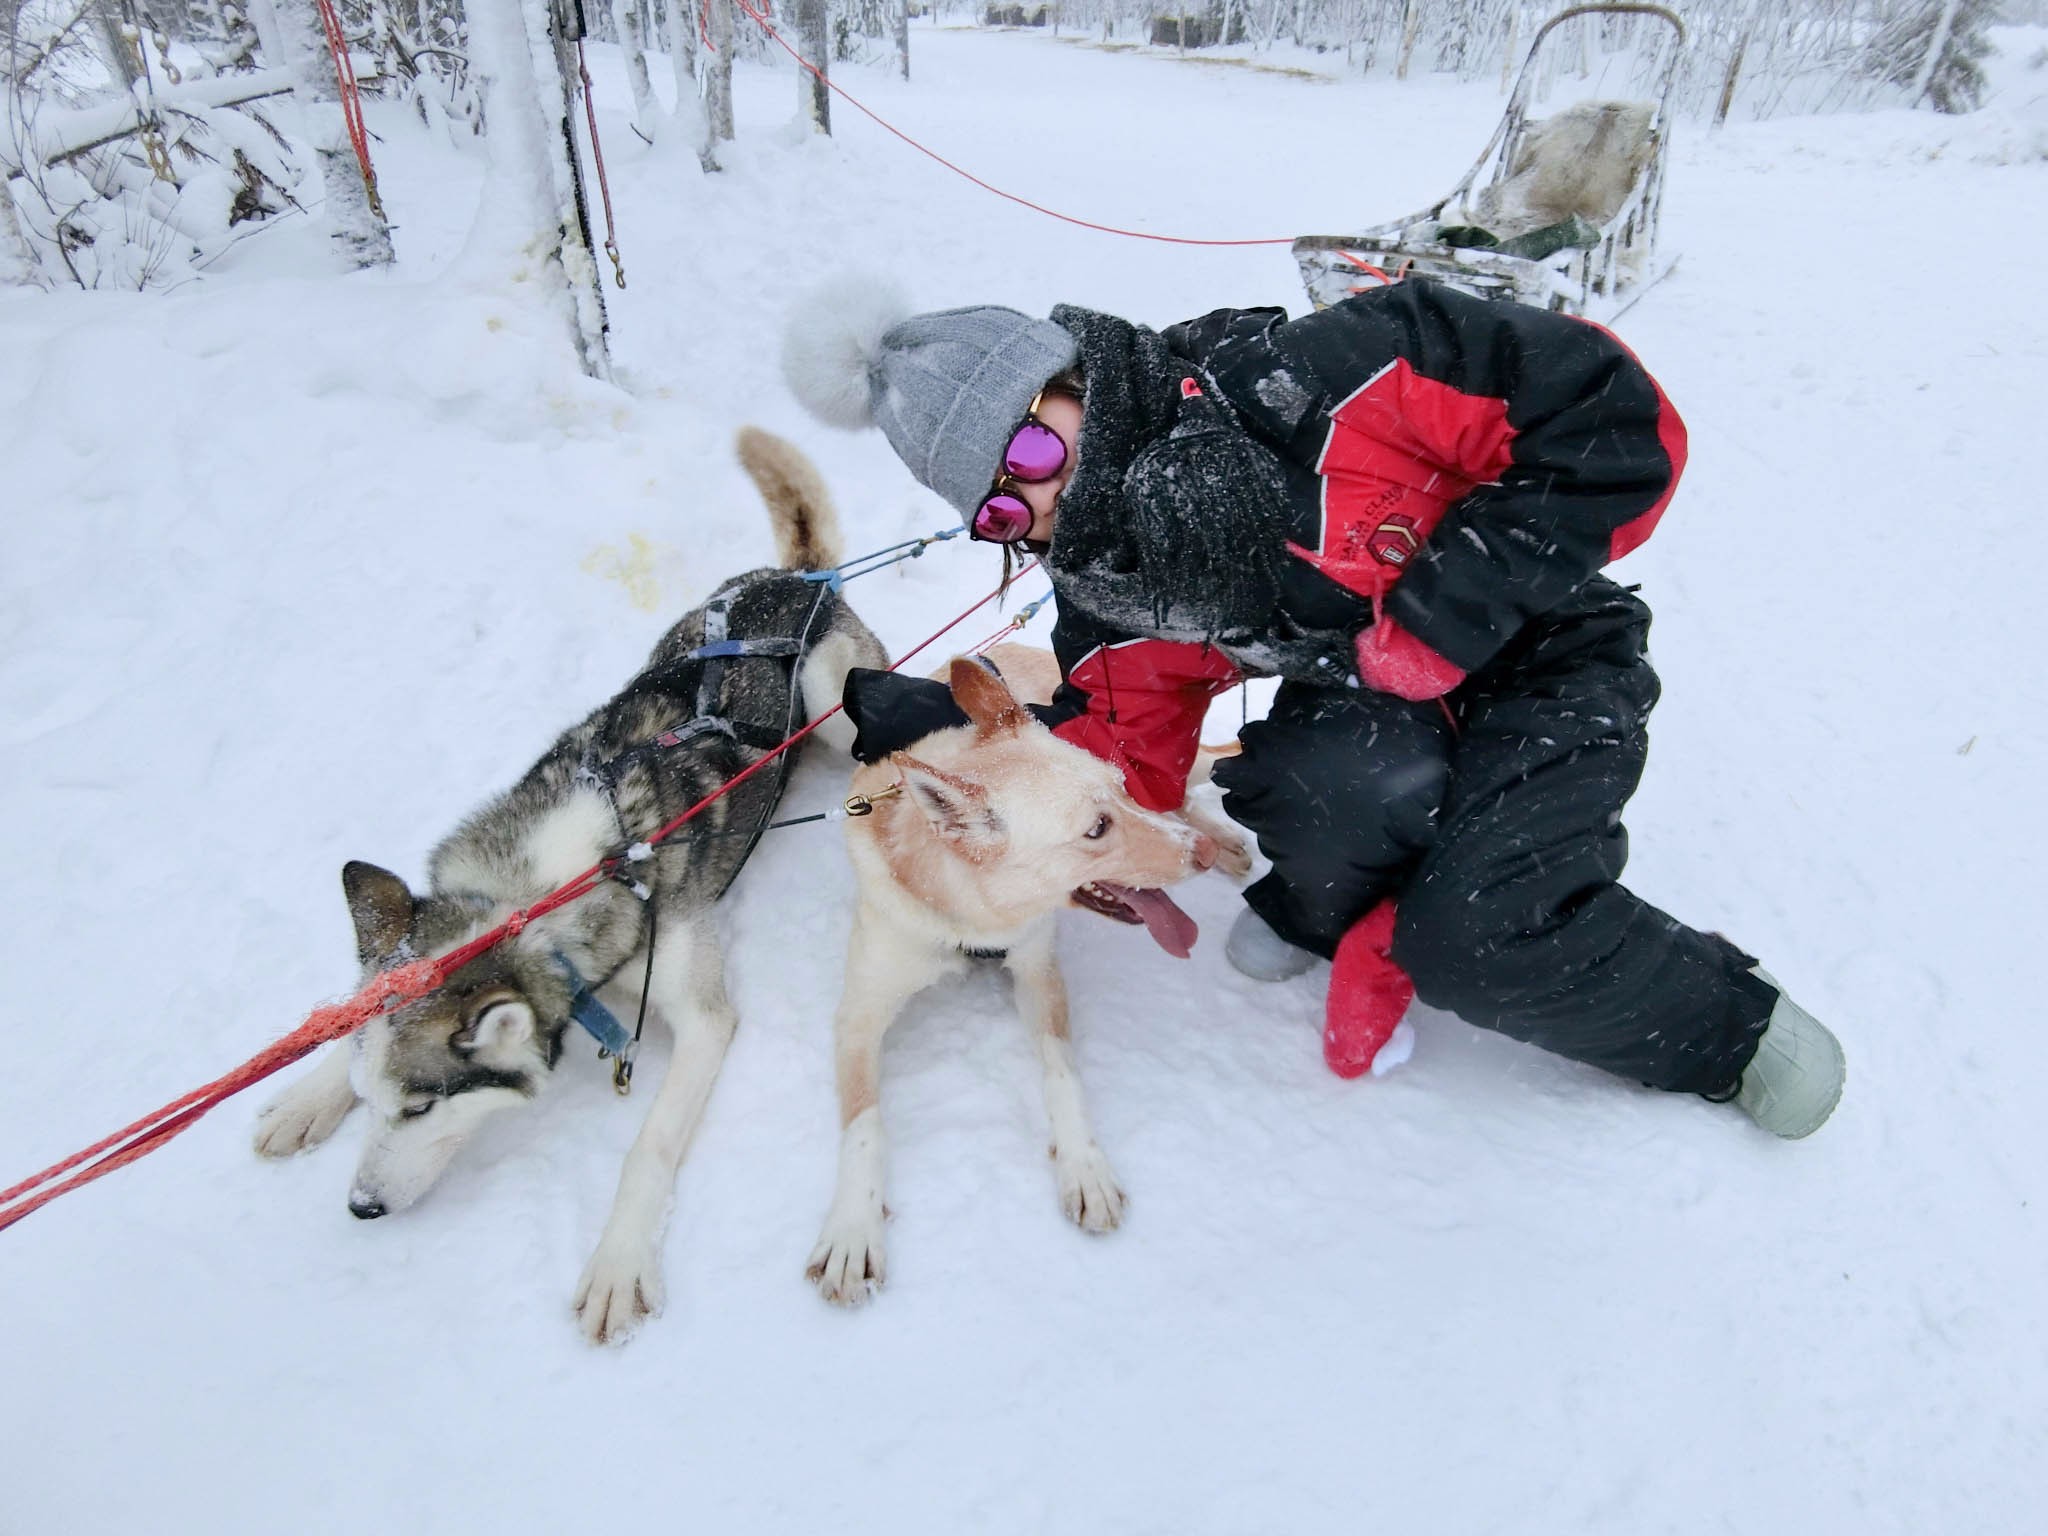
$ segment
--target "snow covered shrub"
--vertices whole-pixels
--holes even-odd
[[[1999,0],[1917,0],[1877,30],[1862,54],[1861,69],[1868,76],[1909,90],[1914,105],[1924,97],[1940,112],[1953,114],[1974,111],[1983,104],[1986,82],[1981,63],[1992,51],[1986,31],[1998,18]]]
[[[0,168],[7,176],[12,221],[0,233],[42,281],[92,288],[167,287],[192,276],[254,226],[300,207],[298,193],[309,170],[304,157],[267,117],[264,102],[281,94],[284,83],[240,70],[249,60],[241,12],[225,4],[210,11],[219,31],[210,50],[172,41],[143,8],[80,5],[74,0],[0,0]]]

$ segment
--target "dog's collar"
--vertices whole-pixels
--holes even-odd
[[[612,1058],[624,1066],[629,1080],[631,1064],[638,1044],[615,1014],[599,1000],[585,979],[562,951],[558,949],[551,953],[552,960],[569,985],[571,992],[570,1017],[595,1040],[603,1057]]]

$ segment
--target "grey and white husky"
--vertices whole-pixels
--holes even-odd
[[[621,1336],[662,1305],[659,1244],[675,1177],[735,1028],[712,911],[779,800],[783,771],[772,765],[751,777],[611,880],[461,968],[441,991],[374,1021],[329,1054],[261,1115],[254,1140],[260,1155],[283,1158],[325,1140],[360,1099],[373,1116],[347,1202],[358,1218],[403,1211],[427,1192],[483,1118],[538,1095],[578,1022],[617,1048],[624,1029],[593,997],[608,981],[645,994],[675,1035],[674,1057],[627,1159],[606,1227],[574,1297],[583,1329],[595,1342]],[[832,587],[797,573],[836,566],[841,557],[836,517],[816,471],[792,445],[751,427],[740,434],[739,455],[769,506],[781,565],[737,576],[672,627],[625,689],[568,732],[512,787],[477,811],[432,852],[427,892],[415,895],[399,876],[362,861],[346,864],[342,879],[365,977],[409,959],[448,951],[610,856],[635,847],[838,700],[849,667],[887,665],[883,648]],[[845,750],[853,735],[838,717],[815,733]]]

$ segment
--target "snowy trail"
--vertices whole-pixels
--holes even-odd
[[[1810,1144],[1776,1145],[1730,1112],[1636,1090],[1429,1013],[1412,1063],[1381,1082],[1341,1083],[1318,1060],[1319,971],[1276,988],[1237,979],[1220,953],[1235,894],[1205,878],[1183,900],[1210,938],[1187,963],[1079,913],[1064,934],[1079,1053],[1100,1136],[1134,1202],[1122,1232],[1087,1240],[1057,1211],[1032,1056],[1001,983],[984,977],[925,996],[891,1039],[891,1285],[857,1316],[826,1309],[800,1275],[831,1189],[834,1121],[828,1041],[852,881],[829,832],[771,836],[736,890],[728,925],[741,1030],[682,1178],[667,1244],[669,1310],[621,1352],[586,1348],[567,1307],[645,1101],[618,1103],[591,1052],[575,1049],[539,1107],[490,1128],[416,1213],[364,1225],[343,1208],[360,1127],[281,1167],[248,1153],[259,1089],[153,1157],[0,1236],[0,1532],[813,1529],[821,1525],[1001,1531],[2029,1531],[2048,1399],[2042,1236],[2037,857],[2047,844],[2035,442],[2048,373],[2048,316],[2035,297],[2048,163],[2009,163],[2010,124],[1892,114],[1681,131],[1667,214],[1682,265],[1621,327],[1689,421],[1693,465],[1658,538],[1617,570],[1652,602],[1665,695],[1631,825],[1638,890],[1753,949],[1845,1039],[1852,1075],[1841,1112]],[[0,1178],[10,1182],[241,1058],[351,981],[338,865],[364,856],[416,877],[434,840],[633,670],[671,616],[768,551],[766,525],[728,445],[746,420],[794,436],[824,467],[857,550],[942,525],[881,443],[813,427],[779,386],[774,347],[789,292],[841,264],[893,270],[917,304],[1080,302],[1160,324],[1222,304],[1304,303],[1285,250],[1181,251],[1059,227],[953,180],[845,111],[830,143],[793,135],[788,75],[740,70],[741,137],[721,178],[627,134],[616,57],[592,51],[632,288],[610,295],[622,389],[591,386],[524,285],[461,260],[481,165],[396,118],[374,119],[402,257],[395,277],[335,278],[311,221],[239,247],[229,271],[169,298],[0,294],[0,788],[11,811],[1,901],[14,1057],[0,1084]],[[1284,235],[1397,212],[1442,191],[1484,139],[1499,103],[1488,86],[1302,81],[1005,35],[918,29],[915,85],[849,71],[862,99],[996,183],[1085,217],[1208,236]],[[949,546],[850,591],[892,646],[910,644],[994,583],[984,552]],[[828,804],[843,775],[820,756],[795,776],[792,813]],[[1990,209],[2010,233],[1949,258]],[[1308,147],[1354,143],[1339,175]]]

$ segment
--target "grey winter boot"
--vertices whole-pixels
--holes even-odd
[[[1317,959],[1315,955],[1285,940],[1251,908],[1246,907],[1237,914],[1226,941],[1226,956],[1236,970],[1254,980],[1272,982],[1287,980],[1304,972]]]
[[[1787,995],[1776,979],[1758,965],[1752,971],[1779,991],[1779,997],[1754,1057],[1746,1069],[1735,1102],[1763,1129],[1786,1139],[1800,1139],[1816,1131],[1829,1117],[1841,1095],[1845,1078],[1845,1055],[1835,1036]]]

